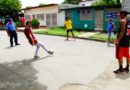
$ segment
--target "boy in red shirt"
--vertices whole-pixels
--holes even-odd
[[[46,49],[42,43],[36,39],[32,32],[30,28],[31,26],[31,22],[27,21],[26,24],[26,26],[24,30],[24,33],[28,40],[31,45],[34,46],[35,44],[36,48],[37,46],[34,58],[35,59],[39,58],[38,53],[40,47],[41,47],[49,54],[53,54],[54,52]]]

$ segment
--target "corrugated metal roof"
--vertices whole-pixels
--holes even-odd
[[[30,7],[24,8],[21,10],[27,10],[31,9],[40,8],[52,6],[58,6],[58,4],[49,4],[47,5],[40,6]]]

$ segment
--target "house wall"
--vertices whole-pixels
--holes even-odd
[[[122,9],[124,10],[128,10],[126,11],[130,12],[130,0],[122,0]]]
[[[108,23],[109,17],[108,19],[106,15],[112,13],[117,13],[118,14],[119,11],[120,13],[121,8],[115,8],[111,9],[106,9],[104,15],[104,29],[106,32]],[[116,26],[115,31],[117,31],[119,27],[119,17],[117,16],[117,18],[111,18],[115,24]]]
[[[61,11],[57,13],[59,14],[58,15],[57,22],[58,20],[57,25],[62,27],[63,25],[64,27],[65,15],[65,11]]]
[[[70,16],[73,22],[74,29],[76,29],[88,31],[88,30],[91,31],[98,30],[102,30],[106,31],[107,30],[108,20],[111,18],[106,18],[106,16],[109,12],[110,14],[112,13],[116,13],[117,16],[117,13],[122,9],[120,8],[107,8],[105,7],[101,9],[94,8],[88,9],[89,8],[79,9],[66,10],[66,16]],[[86,13],[86,17],[87,15],[92,17],[93,18],[89,19],[82,20],[80,16],[80,11],[83,10],[90,10],[89,12],[93,13],[91,15],[87,14]],[[117,30],[119,26],[119,18],[112,18],[115,24],[116,24],[116,29],[114,30]]]
[[[92,1],[80,2],[79,5],[82,6],[91,6],[91,4],[95,1],[92,0]]]
[[[80,15],[80,11],[78,10],[74,10],[72,16],[73,24],[75,29],[86,30],[93,30],[94,29],[93,20],[93,15],[91,20],[81,20]],[[92,12],[93,14],[93,11]]]
[[[80,10],[67,10],[66,13],[66,15],[71,17],[73,24],[73,28],[75,29],[84,30],[88,30],[93,31],[94,29],[94,19],[93,21],[94,17],[92,15],[92,19],[90,20],[81,20],[80,15]],[[93,10],[92,9],[92,13],[93,15]]]
[[[64,15],[64,13],[63,12],[59,13],[58,12],[58,6],[57,5],[55,6],[43,7],[31,9],[25,10],[24,13],[25,17],[26,15],[30,15],[32,20],[33,16],[33,15],[40,14],[44,14],[44,19],[42,20],[37,19],[40,21],[40,26],[45,26],[49,23],[48,22],[49,22],[50,25],[51,27],[52,25],[52,23],[55,23],[53,22],[50,22],[49,21],[54,21],[54,20],[56,19],[52,17],[54,16],[50,15],[52,14],[56,14],[57,15],[56,20],[58,21],[56,21],[55,22],[58,22],[57,23],[57,25],[62,26],[64,25],[62,19],[63,21]],[[47,15],[49,15],[50,19],[49,17],[49,20],[47,19]],[[61,18],[60,20],[58,19]]]

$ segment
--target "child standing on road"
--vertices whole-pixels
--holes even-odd
[[[71,32],[74,39],[75,41],[75,37],[73,31],[72,21],[67,17],[66,18],[64,25],[67,31],[67,39],[66,40],[70,39],[69,38],[69,32]]]
[[[46,49],[42,43],[36,39],[32,32],[30,28],[31,26],[31,22],[27,21],[26,24],[26,26],[24,30],[24,33],[27,38],[29,42],[32,46],[36,46],[37,47],[35,52],[34,59],[41,58],[38,56],[39,48],[41,47],[49,54],[53,54],[54,52],[47,49]]]
[[[108,46],[110,46],[110,43],[113,42],[114,42],[114,30],[116,26],[115,25],[113,21],[112,20],[111,18],[108,23]]]

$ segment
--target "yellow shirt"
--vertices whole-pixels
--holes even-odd
[[[72,28],[72,21],[70,20],[66,21],[65,22],[65,26],[67,30],[73,29]]]

